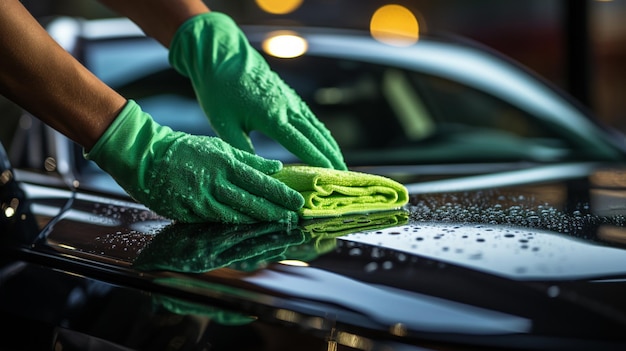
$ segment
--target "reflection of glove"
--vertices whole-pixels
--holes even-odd
[[[174,224],[166,227],[154,237],[148,246],[142,250],[133,263],[134,267],[141,270],[165,270],[192,273],[201,273],[227,266],[242,271],[251,271],[263,266],[270,262],[281,260],[287,247],[304,242],[304,237],[300,230],[291,230],[289,225],[275,222],[244,225],[206,224]]]
[[[183,222],[199,222],[214,221],[240,223],[259,221],[275,221],[296,218],[295,212],[303,205],[302,196],[268,175],[277,172],[283,166],[280,162],[266,159],[235,149],[218,138],[195,136],[175,131],[159,125],[131,99],[86,157],[95,161],[100,167],[113,176],[120,185],[134,198],[161,215]]]
[[[249,43],[244,35],[233,21],[225,14],[210,12],[190,19],[179,28],[171,43],[169,59],[173,67],[182,74],[190,78],[199,100],[213,127],[217,134],[232,145],[244,151],[253,152],[253,147],[248,136],[249,131],[257,130],[276,140],[306,163],[315,166],[339,169],[346,169],[342,155],[336,142],[329,132],[294,91],[284,83],[280,77],[270,69],[266,61]]]
[[[229,326],[235,326],[247,324],[252,322],[256,319],[251,316],[229,311],[223,309],[195,303],[184,300],[169,297],[162,295],[153,295],[153,302],[164,307],[171,312],[182,315],[194,314],[208,317],[213,321],[219,324]]]

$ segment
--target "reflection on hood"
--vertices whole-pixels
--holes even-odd
[[[372,231],[407,224],[410,212],[403,210],[378,212],[367,214],[356,214],[330,218],[311,220],[307,220],[301,223],[300,228],[310,239],[303,244],[288,248],[288,255],[290,259],[297,259],[303,261],[309,261],[320,255],[328,252],[332,250],[336,247],[336,238],[358,232]]]
[[[337,237],[358,232],[371,231],[408,223],[408,211],[389,211],[369,214],[353,215],[306,221],[296,228],[289,228],[288,224],[274,223],[264,223],[234,226],[210,224],[174,224],[164,228],[139,255],[133,264],[135,268],[143,270],[165,270],[194,273],[200,273],[227,266],[240,270],[248,271],[260,268],[269,263],[288,259],[292,260],[309,261],[335,248]],[[256,317],[161,295],[153,295],[153,302],[174,313],[203,315],[220,324],[227,325],[241,325],[254,321]],[[202,288],[236,294],[236,289],[232,289],[227,286],[196,280],[183,279],[176,277],[167,277],[155,280],[160,284],[188,289]]]
[[[337,237],[360,231],[374,230],[406,223],[408,219],[408,211],[389,211],[305,221],[295,228],[287,224],[273,222],[242,225],[194,224],[173,224],[164,228],[137,257],[132,265],[138,270],[165,270],[192,273],[201,273],[227,266],[242,271],[250,271],[255,270],[269,263],[288,259],[308,261],[335,248]]]
[[[254,317],[209,306],[195,303],[180,299],[173,298],[163,295],[153,295],[153,303],[162,306],[169,311],[181,315],[191,314],[200,315],[207,317],[218,324],[230,326],[243,325],[253,321],[257,318]]]

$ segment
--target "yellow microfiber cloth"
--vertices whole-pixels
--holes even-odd
[[[408,203],[408,193],[406,188],[401,184],[391,179],[382,176],[352,171],[344,171],[317,167],[297,165],[288,165],[272,176],[303,195],[305,199],[305,204],[298,214],[304,218],[331,217],[354,213],[367,213],[371,212],[397,209]]]

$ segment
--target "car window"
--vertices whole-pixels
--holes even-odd
[[[462,84],[429,74],[376,64],[333,58],[307,56],[294,59],[267,58],[270,64],[307,102],[316,115],[328,126],[346,154],[347,160],[355,162],[381,162],[408,163],[432,161],[451,162],[462,160],[496,159],[545,161],[564,157],[568,147],[567,141],[548,125],[525,111],[484,92]]]
[[[427,104],[435,116],[440,126],[451,126],[459,125],[476,128],[486,128],[512,134],[519,137],[530,138],[552,138],[556,139],[560,138],[554,131],[544,128],[537,128],[538,124],[537,118],[530,114],[489,94],[443,78],[429,75],[415,73],[410,75],[413,82],[418,87]]]

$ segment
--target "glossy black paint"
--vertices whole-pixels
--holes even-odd
[[[412,193],[411,204],[401,211],[304,222],[291,226],[269,223],[243,226],[174,224],[134,203],[75,191],[61,192],[55,197],[37,195],[44,188],[23,182],[10,182],[2,186],[4,204],[20,189],[22,197],[32,199],[28,218],[47,223],[37,230],[40,236],[6,241],[23,232],[16,225],[3,226],[2,271],[0,313],[14,321],[14,349],[33,349],[32,345],[70,349],[155,349],[176,344],[176,349],[256,349],[267,350],[328,348],[372,350],[393,349],[463,349],[483,348],[510,349],[620,349],[625,345],[626,307],[622,298],[626,288],[626,269],[618,261],[626,258],[622,242],[624,219],[621,208],[614,206],[624,192],[619,185],[621,169],[595,167],[588,176],[512,186],[439,193],[433,180],[433,192]],[[505,256],[503,262],[491,258]],[[58,216],[45,215],[58,210]]]

